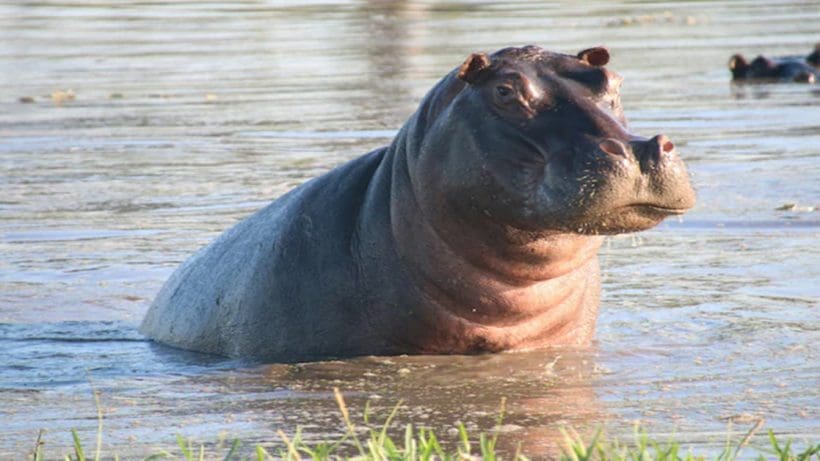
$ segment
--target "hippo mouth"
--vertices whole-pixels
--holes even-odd
[[[666,216],[675,215],[682,215],[692,207],[673,207],[661,205],[645,203],[641,203],[639,204],[633,204],[625,206],[624,208],[646,213],[651,214],[657,214]]]
[[[671,216],[680,216],[689,210],[690,206],[671,206],[653,203],[638,203],[624,206],[619,209],[620,211],[614,219],[610,218],[603,228],[598,231],[602,233],[614,233],[631,232],[645,230],[655,226],[665,219]]]
[[[583,234],[607,234],[611,235],[646,230],[655,226],[665,219],[671,216],[680,216],[692,208],[686,204],[682,206],[671,206],[654,203],[634,203],[620,206],[594,220],[585,222],[583,226],[578,226],[577,232]]]

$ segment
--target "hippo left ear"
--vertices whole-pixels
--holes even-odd
[[[728,66],[731,71],[742,70],[748,67],[748,63],[743,56],[739,54],[735,54],[729,59]]]
[[[806,59],[808,63],[812,64],[816,67],[820,67],[820,43],[817,43],[812,53],[808,55]]]
[[[490,61],[485,53],[472,53],[459,68],[458,78],[470,84],[475,84],[480,80],[490,66]]]
[[[610,56],[608,50],[604,47],[594,47],[578,52],[577,58],[593,66],[600,67],[605,65],[609,62]]]
[[[762,55],[759,55],[752,61],[750,65],[754,70],[761,71],[769,70],[773,69],[777,67],[776,63],[772,60]]]

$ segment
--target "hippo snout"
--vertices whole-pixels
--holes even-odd
[[[598,144],[598,148],[609,156],[615,162],[608,162],[622,165],[607,178],[606,186],[596,191],[594,197],[605,197],[596,208],[589,205],[598,215],[608,215],[605,210],[615,208],[621,210],[617,224],[610,216],[602,230],[610,233],[614,228],[620,231],[631,229],[645,229],[654,225],[667,215],[680,214],[695,205],[695,195],[688,178],[688,174],[673,142],[665,135],[659,134],[651,138],[632,136],[627,140],[612,138],[606,138]],[[584,203],[591,203],[587,196]]]
[[[660,134],[648,140],[640,141],[633,141],[633,149],[636,153],[639,159],[641,165],[641,169],[645,172],[659,167],[676,157],[675,152],[675,146],[667,136]]]
[[[614,138],[608,138],[599,143],[598,147],[604,152],[613,156],[629,159],[634,157],[638,160],[644,170],[652,165],[656,165],[675,155],[675,146],[669,138],[662,133],[650,139],[640,138],[634,138],[627,143],[621,141]]]

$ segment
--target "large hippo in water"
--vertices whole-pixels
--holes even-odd
[[[587,345],[593,335],[600,296],[598,250],[605,235],[645,230],[692,207],[695,199],[685,167],[672,142],[662,134],[646,139],[628,132],[618,93],[622,78],[605,67],[610,53],[600,46],[569,55],[527,46],[474,54],[434,86],[390,144],[351,161],[301,185],[233,227],[184,263],[164,285],[145,317],[141,331],[160,342],[182,348],[237,357],[286,362],[359,355],[470,353],[530,349],[553,345]]]
[[[783,82],[816,83],[820,77],[820,43],[817,43],[812,53],[806,56],[796,56],[768,57],[761,55],[749,62],[740,54],[736,54],[731,57],[728,64],[734,82]]]

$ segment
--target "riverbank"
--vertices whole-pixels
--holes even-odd
[[[590,436],[584,437],[574,430],[562,428],[561,453],[556,455],[522,452],[520,443],[513,453],[502,453],[498,448],[498,440],[502,436],[505,402],[502,398],[495,427],[490,433],[470,434],[461,422],[454,429],[456,437],[448,442],[428,428],[406,424],[400,437],[391,436],[395,431],[393,420],[403,404],[398,403],[382,423],[373,420],[366,406],[361,423],[354,422],[339,389],[334,389],[334,394],[346,432],[338,440],[315,443],[306,442],[302,437],[301,428],[297,427],[290,435],[282,429],[277,430],[279,439],[267,443],[245,444],[238,439],[226,440],[206,444],[193,442],[181,435],[175,435],[177,448],[159,449],[145,454],[143,460],[166,459],[182,459],[188,461],[211,459],[264,461],[274,459],[293,461],[307,459],[317,461],[343,459],[368,461],[407,460],[494,460],[509,459],[520,461],[532,459],[553,458],[563,461],[599,460],[604,461],[650,460],[681,461],[707,460],[728,461],[739,459],[778,459],[782,461],[808,461],[820,459],[820,443],[811,442],[802,446],[777,436],[770,428],[765,438],[768,445],[749,446],[753,439],[763,427],[764,421],[760,418],[742,437],[733,438],[731,432],[727,433],[725,447],[717,453],[700,453],[697,448],[687,447],[674,439],[666,440],[650,437],[643,428],[635,426],[633,441],[622,441],[608,438],[601,428]],[[99,404],[99,395],[95,393],[98,412],[98,430],[94,444],[84,443],[76,431],[72,429],[73,453],[65,454],[64,459],[80,461],[119,458],[116,453],[103,453],[104,417]],[[41,430],[32,453],[34,461],[52,459],[53,455],[46,447],[47,439]]]

